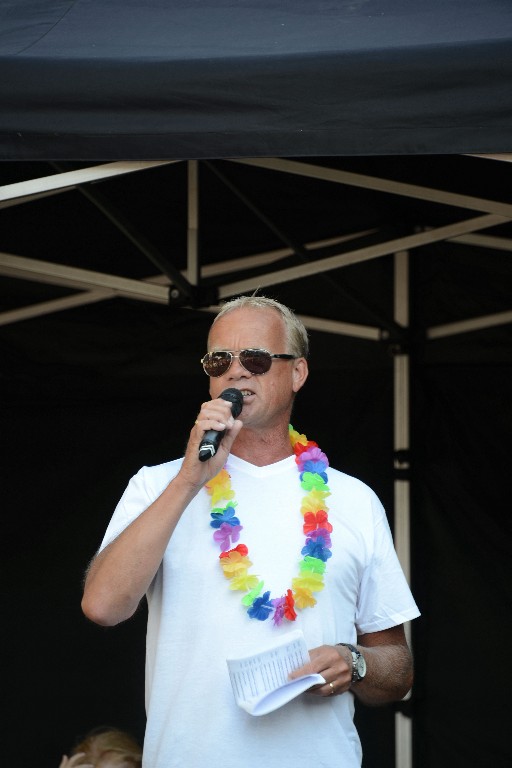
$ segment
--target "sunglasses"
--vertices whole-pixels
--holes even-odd
[[[269,371],[271,367],[273,359],[280,359],[287,360],[296,359],[296,356],[289,354],[272,354],[264,349],[245,349],[239,351],[239,354],[235,354],[229,351],[217,351],[208,353],[202,358],[201,363],[206,374],[211,377],[218,377],[224,375],[229,369],[234,358],[237,358],[242,366],[250,373],[254,375],[262,375]]]

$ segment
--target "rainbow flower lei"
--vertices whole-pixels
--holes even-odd
[[[324,500],[331,494],[327,485],[326,470],[329,464],[327,457],[315,442],[307,440],[306,436],[298,433],[289,425],[290,440],[298,467],[301,487],[306,491],[300,510],[303,517],[303,531],[306,537],[301,553],[303,557],[299,564],[299,575],[292,579],[292,586],[282,597],[270,598],[270,590],[263,592],[264,582],[256,575],[248,574],[252,564],[247,546],[241,543],[233,547],[240,537],[241,526],[239,518],[235,516],[236,503],[229,473],[224,467],[205,487],[211,498],[212,509],[210,526],[215,529],[213,539],[220,548],[219,562],[231,590],[243,591],[242,604],[247,610],[249,617],[263,621],[272,616],[274,625],[279,626],[284,619],[294,621],[297,616],[295,608],[300,610],[317,604],[313,593],[323,590],[324,584],[323,578],[327,561],[331,556],[331,533],[333,529],[328,520],[328,510]]]

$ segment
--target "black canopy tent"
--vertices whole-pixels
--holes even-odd
[[[512,16],[509,3],[502,0],[427,0],[290,0],[259,2],[248,0],[161,1],[155,0],[58,0],[35,4],[30,0],[3,1],[1,10],[0,65],[0,157],[22,159],[80,159],[217,158],[222,157],[422,154],[509,151]]]
[[[8,416],[8,435],[17,435],[20,407],[30,413],[49,398],[59,423],[63,399],[84,404],[86,394],[101,402],[100,380],[112,407],[117,382],[132,405],[139,396],[165,398],[157,379],[164,377],[170,399],[198,392],[196,355],[209,313],[220,299],[259,286],[291,304],[303,315],[321,352],[314,362],[325,389],[311,389],[311,398],[346,395],[355,405],[358,392],[338,380],[348,353],[362,366],[358,374],[348,365],[350,376],[360,384],[366,374],[395,378],[395,442],[386,446],[398,498],[395,534],[403,559],[408,560],[408,364],[413,350],[420,391],[415,400],[434,413],[438,405],[424,394],[428,384],[438,393],[429,368],[488,361],[506,378],[510,344],[510,217],[509,164],[472,157],[411,157],[431,153],[496,153],[510,150],[510,13],[507,4],[368,3],[304,4],[130,3],[105,7],[93,2],[6,5],[0,38],[1,156],[5,159],[0,203],[3,347],[7,364],[2,384],[7,402],[18,416]],[[441,630],[418,637],[427,661],[420,659],[417,765],[467,765],[446,744],[429,747],[429,729],[440,726],[431,699],[440,693],[432,682]],[[420,538],[444,510],[429,483],[435,439],[425,447],[416,432],[416,484],[426,496],[417,500]],[[411,764],[408,718],[399,712],[397,765]],[[372,413],[376,430],[394,433],[389,418],[363,399],[358,407]],[[146,437],[148,453],[161,461],[169,456],[167,431],[156,443]],[[428,611],[437,574],[418,577],[418,589]],[[450,280],[464,292],[452,291],[451,302],[424,296],[432,286],[447,290]],[[498,513],[485,511],[496,530],[483,561],[493,557],[502,522]],[[367,476],[386,498],[387,485],[371,465]],[[92,370],[97,382],[79,383],[74,376]],[[150,354],[144,335],[160,328]],[[95,356],[98,334],[111,342]],[[163,362],[163,349],[172,346],[173,362]],[[487,764],[500,765],[500,744]],[[112,297],[123,297],[130,307],[120,310]],[[418,417],[413,429],[421,431],[429,420]],[[52,359],[62,377],[47,374]],[[335,464],[350,468],[350,459],[344,454]],[[360,424],[354,428],[355,441],[366,435]],[[99,535],[107,511],[94,523]],[[429,559],[418,542],[418,561]],[[307,400],[299,416],[309,422]],[[361,350],[343,339],[358,338]],[[358,458],[363,467],[370,458],[363,452]],[[138,385],[126,383],[128,370]],[[142,372],[146,364],[157,378]],[[383,408],[392,405],[389,390]],[[451,740],[459,746],[463,731]],[[496,353],[482,351],[490,342]],[[409,319],[409,285],[413,314]]]

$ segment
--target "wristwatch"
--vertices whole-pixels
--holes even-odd
[[[366,673],[366,663],[364,657],[354,646],[349,643],[338,643],[337,645],[345,646],[350,650],[352,657],[352,684],[363,679]]]

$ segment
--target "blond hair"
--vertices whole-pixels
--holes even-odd
[[[102,727],[91,730],[74,748],[71,754],[85,753],[80,763],[85,764],[91,763],[97,768],[140,768],[142,761],[142,749],[133,737],[120,729],[107,727]]]
[[[243,308],[270,309],[277,311],[284,321],[288,347],[287,351],[297,357],[302,357],[307,359],[309,351],[309,341],[307,332],[305,327],[301,321],[293,311],[285,305],[273,299],[263,296],[252,295],[250,296],[239,296],[224,303],[219,312],[212,323],[212,327],[218,319],[235,310]]]

